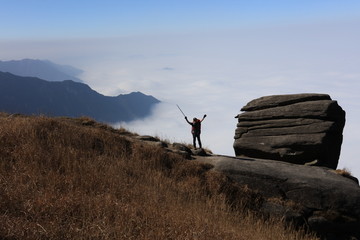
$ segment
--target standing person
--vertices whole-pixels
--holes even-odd
[[[201,138],[200,140],[201,128],[201,123],[205,118],[207,115],[205,114],[201,120],[196,118],[193,118],[193,122],[188,121],[187,117],[185,115],[185,119],[192,127],[192,128],[191,132],[193,136],[193,145],[196,150],[196,138],[198,141],[200,149],[201,147],[202,149]]]

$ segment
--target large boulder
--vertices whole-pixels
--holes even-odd
[[[360,239],[360,189],[357,179],[351,176],[338,171],[323,167],[300,165],[278,161],[249,158],[239,158],[214,155],[197,159],[215,166],[211,170],[221,172],[234,181],[242,186],[247,186],[247,189],[254,191],[261,197],[262,201],[259,201],[258,211],[265,216],[279,217],[300,227],[306,227],[326,240]]]
[[[345,111],[338,105],[337,101],[332,100],[328,94],[293,94],[291,95],[276,95],[263,97],[253,100],[240,110],[244,112],[237,115],[238,121],[237,128],[235,132],[234,145],[235,155],[241,157],[250,157],[277,160],[299,164],[309,164],[328,167],[334,169],[337,167],[343,138],[342,134],[345,123]]]

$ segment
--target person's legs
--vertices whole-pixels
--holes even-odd
[[[196,134],[193,133],[193,145],[196,150]]]
[[[202,142],[201,144],[200,134],[198,134],[197,137],[200,149],[201,147],[202,149]]]

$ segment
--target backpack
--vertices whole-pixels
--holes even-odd
[[[192,125],[192,132],[193,134],[196,133],[200,134],[201,132],[201,122],[198,118]]]

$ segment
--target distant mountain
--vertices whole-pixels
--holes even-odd
[[[4,72],[8,72],[19,76],[30,77],[36,77],[50,81],[55,81],[72,80],[78,82],[82,82],[82,80],[76,77],[83,72],[82,70],[75,68],[71,66],[55,64],[47,60],[42,60],[24,59],[22,60],[0,61],[0,71]]]
[[[140,92],[135,92],[114,97],[104,96],[91,89],[88,85],[70,80],[59,82],[50,82],[38,78],[17,76],[10,73],[0,72],[0,111],[11,113],[19,113],[31,115],[34,114],[44,114],[50,116],[65,116],[74,117],[87,116],[99,121],[109,123],[113,123],[121,121],[130,121],[148,116],[151,112],[152,107],[160,101],[153,97],[144,94]]]

